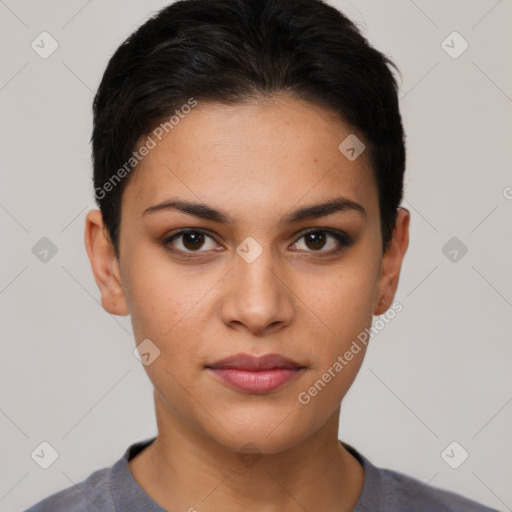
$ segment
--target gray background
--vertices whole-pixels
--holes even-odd
[[[373,339],[364,366],[343,404],[340,437],[355,446],[375,464],[405,472],[433,485],[448,488],[501,510],[512,510],[512,479],[511,264],[511,115],[512,97],[511,34],[512,4],[510,0],[448,1],[378,1],[331,2],[353,19],[372,43],[395,61],[402,71],[401,106],[407,136],[408,160],[404,206],[412,211],[411,240],[396,299],[405,309]],[[2,245],[0,292],[2,331],[0,430],[0,510],[18,511],[53,492],[83,480],[93,471],[116,462],[129,444],[156,434],[151,385],[133,351],[135,345],[129,317],[113,317],[102,309],[83,243],[84,216],[94,205],[90,175],[91,102],[107,61],[118,45],[153,12],[168,3],[155,1],[38,1],[0,0],[1,66],[0,70],[1,150],[0,224]],[[57,450],[59,457],[46,471],[34,462],[30,454],[45,440]],[[49,32],[60,46],[51,56],[43,60],[30,46],[43,30]],[[470,454],[458,469],[450,468],[440,454],[454,440]],[[440,44],[455,30],[470,44],[458,58],[451,58]],[[58,252],[43,262],[31,250],[43,236],[51,240]],[[453,236],[469,249],[454,261],[441,250]],[[461,50],[461,40],[447,39],[453,51]]]

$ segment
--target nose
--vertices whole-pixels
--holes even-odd
[[[286,282],[286,268],[278,261],[278,257],[269,248],[265,248],[255,260],[250,262],[237,254],[234,255],[233,268],[227,277],[221,309],[221,316],[224,323],[232,328],[249,330],[253,335],[263,336],[267,334],[277,332],[291,323],[294,312],[293,304],[291,298],[293,294]]]

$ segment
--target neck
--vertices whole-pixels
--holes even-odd
[[[192,430],[162,409],[155,394],[155,404],[159,434],[153,443],[129,462],[130,470],[138,483],[154,501],[167,510],[198,510],[202,512],[225,511],[239,511],[294,512],[300,510],[335,510],[341,512],[349,512],[353,510],[363,488],[364,474],[362,466],[338,441],[339,407],[325,425],[311,437],[280,453],[262,454],[257,452],[242,454],[233,452],[210,438]]]

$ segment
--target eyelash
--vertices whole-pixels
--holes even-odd
[[[345,233],[335,231],[331,229],[323,228],[315,228],[302,233],[296,241],[292,245],[296,243],[303,238],[312,233],[321,233],[326,234],[334,238],[338,243],[338,247],[332,250],[327,251],[319,250],[317,251],[313,250],[305,251],[313,254],[332,255],[336,254],[353,245],[354,241],[350,236]],[[190,233],[197,233],[202,234],[210,238],[214,239],[208,232],[198,228],[190,228],[192,229],[182,230],[168,237],[164,238],[161,242],[165,249],[174,253],[179,253],[187,255],[186,257],[194,257],[195,254],[198,254],[209,251],[184,251],[180,249],[172,248],[168,245],[173,241],[183,235]]]

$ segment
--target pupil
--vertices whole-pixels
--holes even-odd
[[[202,243],[204,235],[201,233],[186,233],[183,238],[183,242],[185,246],[189,249],[192,249],[200,247]]]
[[[323,246],[325,242],[325,235],[326,234],[314,232],[316,233],[311,233],[308,235],[310,241],[313,241],[313,247],[307,246],[313,249],[321,249]]]

